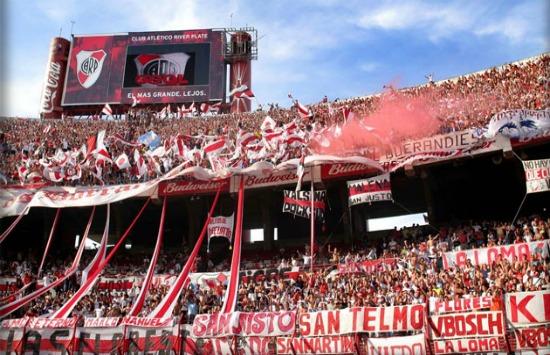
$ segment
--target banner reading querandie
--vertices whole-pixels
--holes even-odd
[[[539,160],[534,160],[522,161],[525,172],[527,193],[532,193],[548,191],[550,190],[550,159],[543,159]]]
[[[381,175],[362,180],[347,181],[349,193],[349,205],[351,206],[364,203],[369,203],[377,201],[389,201],[393,200],[392,196],[390,178],[390,173]]]
[[[311,208],[311,198],[310,200],[311,192],[309,191],[300,191],[284,190],[283,212],[287,212],[305,218],[310,218]],[[313,204],[314,206],[316,219],[324,220],[325,212],[325,208],[326,190],[321,190],[317,191],[314,191],[314,200]]]

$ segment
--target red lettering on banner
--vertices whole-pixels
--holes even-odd
[[[435,354],[458,353],[467,353],[484,352],[504,350],[501,346],[498,338],[494,337],[489,338],[459,339],[434,341],[434,350]]]
[[[317,335],[322,335],[326,334],[325,331],[323,321],[323,313],[317,313],[316,316],[315,326],[314,331],[314,335],[319,336]]]
[[[519,349],[538,349],[545,348],[550,346],[550,325],[543,326],[534,328],[519,328],[515,329],[515,333]]]
[[[461,337],[491,335],[500,335],[504,334],[503,321],[501,312],[477,312],[475,313],[454,314],[434,317],[436,320],[435,324],[436,324],[435,336],[439,338],[452,337]]]
[[[329,334],[338,333],[340,332],[340,320],[339,313],[336,311],[328,311],[328,324],[327,328]]]
[[[537,319],[528,311],[526,307],[530,300],[534,298],[534,295],[527,295],[522,298],[518,304],[517,300],[517,295],[510,295],[510,306],[511,318],[512,322],[518,322],[518,313],[520,313],[531,322],[536,323]]]
[[[310,317],[309,313],[301,313],[300,316],[300,324],[301,334],[304,336],[309,336],[311,333],[310,321]]]
[[[377,309],[378,308],[366,307],[364,310],[363,329],[366,331],[374,331],[377,329],[376,328],[372,321],[376,321],[376,315],[371,316],[371,313],[376,313]]]
[[[394,313],[393,318],[394,316],[393,323],[393,329],[401,329],[401,327],[405,328],[407,325],[408,306],[404,306],[402,307],[395,307]]]

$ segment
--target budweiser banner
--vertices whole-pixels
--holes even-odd
[[[384,338],[370,338],[366,339],[365,349],[367,355],[392,354],[424,355],[426,352],[425,338],[424,334],[416,334],[418,335],[406,336],[400,336]]]
[[[357,349],[356,347],[355,336],[327,336],[323,337],[314,337],[310,338],[292,337],[280,337],[276,339],[276,344],[277,354],[285,355],[304,354],[355,354]]]
[[[478,338],[453,339],[445,340],[436,340],[433,342],[435,354],[460,354],[475,353],[479,354],[484,353],[490,353],[490,354],[503,352],[506,355],[506,346],[504,342],[504,338],[494,337],[482,337]]]
[[[526,193],[532,193],[548,191],[550,190],[550,159],[542,159],[540,160],[530,160],[522,162],[525,173],[526,181]]]
[[[505,259],[511,262],[516,259],[523,260],[531,260],[533,256],[537,256],[548,257],[549,253],[550,244],[549,240],[527,243],[520,243],[508,245],[503,245],[486,248],[465,250],[463,251],[447,252],[443,254],[443,264],[444,268],[456,267],[460,268],[466,265],[466,261],[470,260],[473,265],[483,265],[490,264],[501,259]]]
[[[519,327],[546,324],[550,323],[550,293],[547,291],[534,291],[530,292],[507,293],[505,296],[506,312],[507,320],[515,327]]]
[[[261,337],[292,335],[295,329],[296,314],[292,311],[285,311],[283,312],[268,312],[248,313],[242,312],[206,314],[200,314],[195,317],[193,324],[191,335],[196,338],[220,337],[237,335],[238,336],[263,336]]]
[[[160,182],[158,192],[159,196],[171,196],[186,195],[209,194],[213,194],[220,188],[222,192],[228,192],[230,185],[230,179],[226,177],[226,179],[209,181],[191,180],[168,181]]]
[[[390,178],[390,174],[388,173],[382,175],[362,180],[349,181],[347,184],[349,192],[349,205],[352,206],[364,203],[370,203],[378,201],[391,201],[393,200],[392,196]]]
[[[287,212],[305,218],[310,218],[311,212],[311,191],[300,191],[284,190],[283,212]],[[320,190],[318,191],[314,191],[314,197],[313,206],[315,210],[315,217],[319,220],[324,220],[325,208],[326,190]]]
[[[451,300],[442,300],[435,298],[431,298],[429,302],[430,314],[436,314],[453,313],[475,311],[485,309],[489,309],[492,304],[492,298],[489,296],[483,296],[479,297],[459,298]]]
[[[349,308],[338,310],[325,311],[306,313],[301,313],[297,320],[300,333],[303,337],[316,336],[343,335],[347,334],[367,332],[383,332],[416,331],[422,330],[424,326],[425,310],[425,304],[420,304],[416,305],[411,305],[388,307],[363,307]]]
[[[208,239],[215,237],[222,237],[226,238],[231,242],[233,232],[234,220],[234,214],[228,217],[222,216],[212,217],[209,223],[208,228]]]
[[[482,311],[478,312],[458,313],[453,314],[437,315],[431,316],[430,321],[431,339],[445,339],[494,336],[504,336],[505,332],[505,326],[503,312],[499,311]]]

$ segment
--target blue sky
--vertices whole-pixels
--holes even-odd
[[[5,0],[4,5],[4,36],[2,85],[5,96],[0,115],[31,117],[37,116],[50,39],[62,32],[62,36],[69,37],[72,19],[75,34],[230,27],[253,26],[259,30],[259,59],[253,65],[253,89],[260,103],[276,102],[289,106],[288,91],[305,103],[319,101],[326,93],[330,98],[359,96],[379,92],[385,83],[397,81],[401,87],[424,83],[426,73],[433,73],[436,80],[468,73],[548,51],[547,24],[548,1],[540,0],[516,1],[382,1],[329,0],[311,1],[273,1],[117,0],[104,1],[50,0]]]

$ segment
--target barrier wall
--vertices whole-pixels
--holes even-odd
[[[468,298],[451,301],[389,307],[360,307],[308,313],[286,312],[235,313],[224,315],[196,315],[193,325],[178,325],[175,319],[150,319],[133,317],[117,318],[56,319],[30,318],[3,320],[0,329],[0,353],[5,354],[37,354],[46,352],[50,354],[113,354],[295,354],[443,354],[460,353],[493,354],[514,352],[518,354],[550,354],[550,291],[535,291],[505,294],[503,302],[494,303],[486,297]],[[496,310],[496,304],[504,304],[504,309]]]

